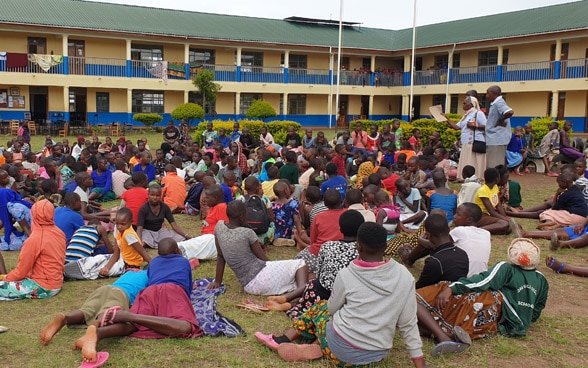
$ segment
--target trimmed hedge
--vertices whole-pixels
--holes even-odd
[[[281,144],[285,141],[286,134],[289,127],[294,127],[295,131],[300,131],[301,126],[299,123],[292,121],[273,121],[266,123],[259,120],[239,120],[240,127],[241,131],[246,126],[249,130],[250,134],[258,141],[262,126],[266,126],[268,130],[272,135],[276,143]],[[213,129],[218,131],[221,128],[225,128],[228,136],[232,132],[235,120],[217,120],[212,120]],[[202,121],[196,128],[193,136],[194,142],[200,142],[202,138],[202,134],[206,129],[208,121]]]
[[[535,135],[535,146],[538,146],[543,138],[549,131],[549,124],[555,120],[551,117],[536,117],[529,121],[532,127],[532,131]],[[558,130],[562,130],[565,121],[561,120],[556,122],[558,122]],[[572,134],[570,129],[570,139]]]

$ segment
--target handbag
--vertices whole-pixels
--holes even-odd
[[[474,137],[472,148],[472,151],[476,153],[486,153],[486,142],[484,141],[476,140],[475,137],[475,131],[472,133]],[[475,114],[474,113],[474,118],[472,122],[476,126],[476,122],[477,110]]]

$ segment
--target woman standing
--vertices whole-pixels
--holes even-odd
[[[0,300],[15,300],[28,298],[33,299],[48,298],[57,294],[61,289],[63,282],[63,276],[65,260],[65,236],[61,230],[54,225],[54,206],[49,200],[41,200],[32,206],[32,233],[24,243],[16,268],[6,275],[0,275]]]
[[[483,173],[486,169],[485,138],[484,133],[486,122],[486,117],[480,110],[478,101],[475,97],[467,96],[463,103],[464,114],[462,118],[457,124],[452,121],[443,114],[446,118],[451,128],[455,130],[461,130],[461,142],[462,148],[457,171],[457,180],[463,180],[462,173],[463,167],[470,165],[474,167],[477,174]],[[474,152],[474,141],[482,143],[478,144],[484,146],[484,152]]]

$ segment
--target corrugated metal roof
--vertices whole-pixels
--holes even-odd
[[[338,27],[330,25],[314,25],[280,20],[204,13],[75,0],[2,0],[0,6],[0,22],[80,29],[84,29],[219,40],[298,45],[327,46],[337,46]],[[417,27],[417,47],[423,47],[561,31],[588,28],[588,0],[508,13]],[[343,38],[344,47],[351,48],[394,51],[411,48],[412,29],[395,31],[362,27],[345,27]]]

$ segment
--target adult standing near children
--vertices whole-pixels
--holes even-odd
[[[505,102],[501,94],[501,88],[495,85],[488,88],[486,96],[490,104],[486,126],[486,143],[487,147],[486,158],[486,167],[492,167],[505,164],[506,148],[511,138],[512,133],[511,130],[510,118],[515,113]]]
[[[47,298],[56,295],[62,288],[65,259],[65,235],[54,223],[54,206],[49,200],[41,200],[32,206],[32,232],[24,243],[15,269],[6,275],[0,275],[0,300],[36,299]]]
[[[474,152],[474,142],[485,142],[486,140],[484,133],[487,122],[486,116],[480,110],[478,101],[474,96],[469,96],[464,99],[463,104],[464,115],[458,123],[455,123],[444,115],[447,119],[447,121],[451,128],[455,130],[461,130],[461,144],[462,148],[457,171],[457,180],[463,180],[462,173],[464,167],[468,165],[473,166],[476,172],[481,173],[485,171],[486,165],[486,153],[480,152]]]

